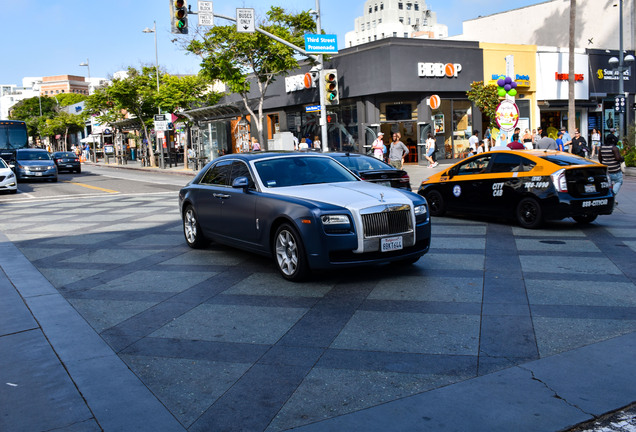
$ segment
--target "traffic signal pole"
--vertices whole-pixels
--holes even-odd
[[[322,150],[323,152],[328,151],[328,143],[327,116],[325,103],[326,93],[326,89],[324,82],[320,81],[318,87],[319,87],[320,115],[321,138]],[[320,0],[316,0],[316,33],[320,35],[322,31],[321,26]],[[324,70],[324,55],[319,53],[318,60],[320,71]]]

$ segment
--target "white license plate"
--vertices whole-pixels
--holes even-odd
[[[586,184],[585,187],[585,192],[588,193],[595,193],[596,191],[596,186],[593,184]]]
[[[397,237],[381,238],[381,252],[385,252],[403,249],[403,236],[395,236]]]
[[[42,173],[40,172],[35,172],[35,174],[34,172],[35,176],[42,176]]]
[[[379,181],[381,182],[377,182],[375,183],[382,186],[391,187],[391,182],[389,181]]]

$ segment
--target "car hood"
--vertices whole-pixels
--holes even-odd
[[[315,201],[347,208],[351,210],[364,208],[386,204],[407,204],[412,205],[412,200],[398,189],[376,185],[372,183],[361,181],[353,182],[329,183],[276,188],[268,192],[277,194]]]

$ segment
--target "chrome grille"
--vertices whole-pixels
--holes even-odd
[[[409,232],[412,228],[411,213],[407,206],[406,210],[385,211],[377,213],[363,214],[361,215],[363,223],[364,233],[365,238],[387,235]]]

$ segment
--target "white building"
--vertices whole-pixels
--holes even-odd
[[[0,120],[6,120],[8,119],[10,108],[22,100],[38,96],[38,91],[31,88],[19,87],[15,85],[0,85]]]
[[[425,0],[366,0],[364,7],[364,15],[355,19],[355,29],[345,34],[345,47],[350,47],[385,38],[391,37],[440,39],[448,36],[448,29],[446,25],[437,23],[436,13],[427,8]]]
[[[449,38],[457,40],[470,40],[484,42],[567,47],[569,43],[569,24],[570,0],[551,0],[532,5],[469,20],[463,22],[463,34]],[[619,0],[577,0],[576,12],[575,45],[578,48],[601,49],[619,49]],[[625,50],[633,50],[636,46],[636,38],[635,27],[636,19],[635,0],[623,0],[623,41]]]

